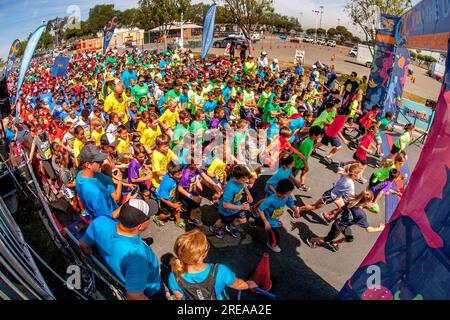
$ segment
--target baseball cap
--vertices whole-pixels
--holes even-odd
[[[96,145],[95,145],[91,143],[87,143],[80,152],[79,157],[79,159],[80,163],[95,162],[103,162],[107,157],[106,153],[100,152]]]
[[[140,199],[131,199],[121,206],[120,212],[119,219],[122,225],[128,228],[134,228],[143,223],[158,213],[158,205],[155,200],[151,199],[148,202]]]

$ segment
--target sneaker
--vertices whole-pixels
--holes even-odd
[[[189,224],[194,225],[198,227],[202,226],[204,224],[198,219],[190,219],[190,217],[187,221]]]
[[[323,159],[325,162],[330,163],[332,162],[331,158],[327,155],[328,156],[324,156]]]
[[[312,238],[308,238],[307,237],[306,242],[309,247],[314,249],[315,247],[316,249],[316,243],[312,242],[311,239]]]
[[[278,253],[282,251],[280,247],[277,244],[275,247],[271,246],[271,245],[268,241],[266,244],[273,252]]]
[[[311,191],[311,187],[307,186],[304,184],[302,184],[299,189],[304,192],[308,192],[310,189]]]
[[[210,226],[209,230],[214,234],[217,238],[222,239],[224,238],[224,233],[222,229],[223,228],[217,228],[213,226]]]
[[[361,184],[365,184],[369,181],[364,177],[359,178],[361,179],[356,180],[356,181]]]
[[[325,225],[329,225],[330,221],[326,218],[323,212],[319,214],[319,217],[327,224]]]
[[[340,251],[339,250],[339,245],[335,245],[331,242],[327,242],[327,244],[333,253],[334,252]]]
[[[241,234],[239,230],[235,227],[230,224],[225,227],[225,230],[230,233],[232,237],[236,238],[240,238],[241,236]]]
[[[153,216],[153,219],[152,219],[155,224],[159,227],[161,227],[165,225],[164,221],[160,220],[157,216]]]
[[[345,162],[341,161],[340,163],[339,161],[338,167],[340,168],[344,168],[345,166]]]
[[[184,220],[182,219],[179,220],[181,221],[175,222],[175,225],[180,228],[185,228],[186,226],[186,224]]]
[[[382,153],[377,154],[379,153],[375,154],[376,157],[383,158],[384,156],[384,154]]]

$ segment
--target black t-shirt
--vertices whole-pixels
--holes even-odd
[[[345,97],[346,97],[350,94],[354,94],[358,89],[359,87],[359,83],[355,80],[348,79],[344,84],[345,89],[344,96]]]
[[[357,225],[360,227],[365,229],[369,227],[369,224],[367,220],[367,216],[363,208],[359,207],[354,207],[350,208],[349,209],[347,205],[343,208],[342,216],[341,214],[340,220],[338,223],[338,227],[342,230],[343,230],[353,225]]]

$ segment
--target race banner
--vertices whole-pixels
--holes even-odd
[[[59,57],[56,57],[54,64],[51,70],[51,76],[54,77],[65,77],[70,59],[71,58],[61,56],[57,56]]]
[[[116,27],[118,24],[118,17],[117,15],[113,15],[107,23],[104,29],[104,35],[103,50],[103,54],[105,54],[113,35]]]
[[[415,169],[411,176],[410,181],[390,221],[363,262],[341,291],[338,298],[356,300],[450,300],[450,150],[449,146],[450,132],[450,56],[447,56],[445,78],[440,94],[433,124]],[[450,53],[450,41],[447,47]]]
[[[299,62],[303,64],[304,63],[305,51],[301,50],[296,50],[295,56],[294,59],[294,64],[297,64]]]
[[[43,24],[36,29],[32,34],[29,39],[23,55],[20,67],[17,87],[16,96],[18,96],[30,63],[32,59],[33,54],[37,46],[42,35],[46,29],[46,24]],[[20,117],[19,116],[19,104],[17,104],[16,109],[16,118]]]
[[[209,8],[205,15],[204,20],[204,22],[202,38],[201,59],[203,60],[207,55],[212,44],[214,32],[215,20],[216,11],[217,7],[215,3],[213,3]]]
[[[8,57],[6,64],[6,74],[5,72],[6,79],[7,79],[10,73],[16,59],[20,46],[20,42],[17,38],[13,43],[11,47],[9,52]]]

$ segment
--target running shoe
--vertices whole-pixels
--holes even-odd
[[[184,220],[182,219],[180,219],[177,223],[175,220],[175,225],[180,228],[184,229],[186,226],[186,224]]]
[[[309,247],[314,249],[315,247],[316,249],[316,243],[311,241],[311,238],[307,238],[306,241],[306,242]]]
[[[333,162],[332,158],[327,155],[328,156],[324,156],[324,158],[323,158],[325,162],[329,163],[329,164],[333,163]]]
[[[325,225],[330,225],[328,224],[332,221],[330,221],[326,218],[324,213],[323,212],[319,214],[319,217],[327,224]]]
[[[225,227],[225,230],[230,233],[232,237],[236,238],[240,238],[241,236],[241,234],[239,230],[230,224]]]
[[[187,220],[188,224],[194,225],[198,227],[202,226],[204,224],[198,219],[190,219],[190,218]]]
[[[273,247],[268,241],[266,244],[268,248],[270,248],[273,252],[278,253],[282,251],[280,247],[277,245]]]
[[[326,244],[328,245],[332,252],[336,252],[339,251],[339,245],[336,245],[331,242],[327,242]]]
[[[161,227],[165,225],[164,221],[160,220],[157,216],[153,216],[153,222],[159,227]]]
[[[213,226],[210,226],[209,230],[214,234],[217,238],[222,239],[224,238],[224,233],[222,229],[223,228],[217,228]]]
[[[307,186],[304,184],[302,184],[299,189],[300,190],[304,192],[307,192],[311,190],[311,187]]]

